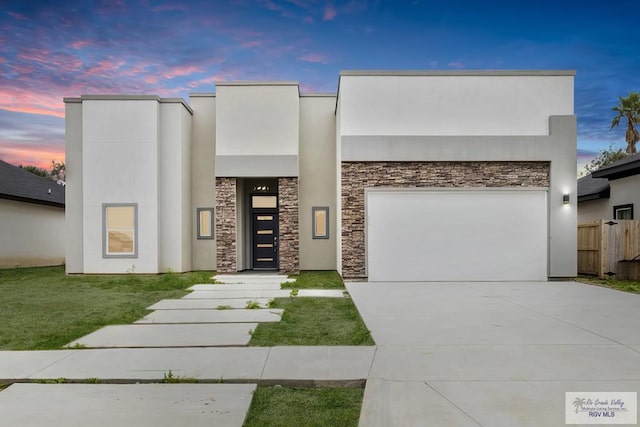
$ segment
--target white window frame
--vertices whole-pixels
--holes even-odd
[[[634,208],[633,204],[623,204],[621,205],[617,205],[613,207],[614,215],[613,214],[614,219],[618,220],[622,220],[622,218],[618,218],[618,212],[630,211],[631,215],[631,219],[635,218],[634,217]]]
[[[102,206],[102,214],[103,258],[138,258],[138,203],[104,203]],[[133,253],[110,253],[108,249],[109,247],[109,239],[108,234],[110,230],[107,227],[107,210],[112,207],[132,207],[134,211],[133,246]]]

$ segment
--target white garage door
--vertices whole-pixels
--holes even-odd
[[[369,281],[480,281],[547,280],[547,193],[541,190],[523,191],[500,190],[454,191],[442,191],[370,190],[366,194],[367,264]]]

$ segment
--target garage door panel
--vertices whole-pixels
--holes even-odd
[[[390,191],[371,191],[367,193],[367,260],[369,281],[436,281],[547,280],[547,212],[545,191]]]

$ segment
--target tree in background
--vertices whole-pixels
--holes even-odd
[[[62,180],[63,182],[65,179],[66,171],[66,167],[65,162],[58,162],[52,159],[51,164],[51,170],[47,171],[46,169],[31,165],[25,165],[27,166],[20,165],[19,167],[24,170],[39,176],[56,181]]]
[[[608,147],[604,149],[600,152],[598,156],[591,160],[584,168],[587,175],[599,169],[607,166],[615,162],[624,158],[628,155],[626,151],[621,148],[615,149],[612,142]]]
[[[37,167],[32,165],[27,165],[25,166],[21,165],[18,167],[26,171],[42,177],[44,178],[51,179],[51,176],[49,172],[42,168]]]
[[[618,113],[613,119],[611,125],[611,129],[618,126],[623,116],[627,121],[627,127],[625,137],[627,143],[626,154],[636,154],[636,144],[640,139],[640,135],[635,127],[638,123],[640,119],[640,94],[637,92],[632,92],[625,98],[619,96],[620,102],[619,104],[611,109]]]
[[[57,162],[53,160],[50,162],[52,163],[50,175],[53,179],[65,181],[66,173],[66,167],[65,162]]]

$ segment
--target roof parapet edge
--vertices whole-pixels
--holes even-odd
[[[299,86],[299,81],[254,81],[249,80],[245,81],[214,81],[215,86]]]
[[[341,70],[339,76],[576,76],[576,70]]]
[[[336,97],[337,95],[337,93],[302,93],[301,92],[300,97]]]

